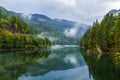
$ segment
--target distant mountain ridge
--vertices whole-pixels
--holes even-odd
[[[26,22],[32,27],[40,31],[40,33],[42,33],[45,35],[43,36],[56,38],[58,39],[53,42],[55,44],[77,44],[77,39],[78,41],[89,28],[89,25],[84,24],[82,23],[78,23],[73,21],[62,19],[53,19],[45,15],[41,14],[30,14],[22,13],[18,13],[11,11],[7,11],[5,8],[1,7],[0,8],[3,8],[6,13],[6,14],[10,15],[8,14],[13,14],[18,16],[23,20]]]
[[[108,12],[111,13],[115,15],[118,15],[120,13],[120,9],[116,10],[118,9],[113,9]]]

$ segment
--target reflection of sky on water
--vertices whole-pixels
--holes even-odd
[[[75,45],[71,45],[71,47],[67,45],[62,46],[60,45],[56,45],[51,47],[53,51],[52,52],[47,58],[43,59],[39,59],[37,60],[37,64],[35,66],[31,66],[28,68],[28,72],[27,72],[19,77],[18,80],[92,80],[94,79],[90,79],[90,77],[88,67],[85,62],[83,56],[80,54]],[[35,74],[37,75],[32,75]],[[44,74],[41,74],[42,73]]]
[[[51,50],[59,49],[63,48],[70,47],[72,48],[73,46],[73,48],[78,47],[80,46],[77,45],[53,45],[55,46],[51,46]]]
[[[83,66],[78,68],[65,70],[59,71],[53,71],[49,72],[46,74],[42,76],[24,76],[24,75],[20,77],[19,78],[18,80],[94,80],[91,78],[92,79],[89,78],[89,74],[88,67],[87,66]]]
[[[79,64],[75,56],[73,55],[69,55],[65,57],[64,60],[66,63],[69,63],[75,66],[75,67],[79,67]]]

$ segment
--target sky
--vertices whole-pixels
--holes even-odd
[[[2,6],[11,11],[14,11],[20,13],[27,13],[25,14],[34,13],[43,14],[48,16],[52,18],[57,18],[70,20],[79,22],[80,23],[88,24],[91,25],[97,18],[100,21],[107,12],[112,9],[120,9],[120,0],[0,0],[0,6]]]

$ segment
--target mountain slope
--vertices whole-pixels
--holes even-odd
[[[88,25],[79,23],[72,21],[61,19],[53,19],[45,15],[39,14],[32,14],[18,13],[10,11],[8,12],[7,11],[7,15],[9,13],[9,14],[13,14],[20,17],[20,18],[26,22],[34,29],[38,32],[40,33],[40,35],[48,37],[54,44],[77,44],[77,43],[79,40],[87,30],[89,27]]]
[[[87,30],[89,27],[89,26],[85,24],[81,24],[76,22],[71,21],[62,19],[53,19],[48,17],[44,15],[38,14],[19,14],[19,18],[20,17],[25,21],[31,25],[32,27],[42,30],[42,33],[41,31],[40,35],[48,37],[54,44],[77,44],[78,41],[83,35]]]
[[[36,36],[38,35],[33,34],[34,30],[34,29],[32,30],[28,24],[22,20],[17,16],[16,16],[8,11],[2,7],[0,7],[0,49],[6,49],[21,48],[37,48],[49,46],[51,44],[49,40],[47,38],[41,37]]]
[[[118,15],[120,13],[120,9],[117,10],[115,9],[111,10],[107,13],[112,13],[114,15]]]

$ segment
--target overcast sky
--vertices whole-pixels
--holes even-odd
[[[120,0],[0,0],[0,6],[2,6],[9,10],[21,13],[35,13],[44,14],[52,18],[60,18],[76,21],[82,23],[91,24],[97,19],[99,19],[100,20],[109,10],[114,9],[120,9]]]

